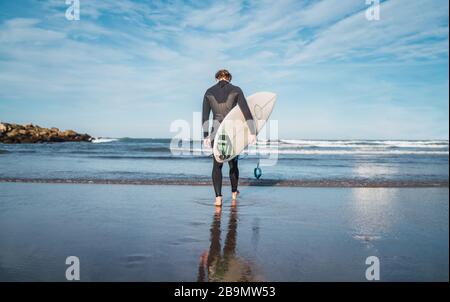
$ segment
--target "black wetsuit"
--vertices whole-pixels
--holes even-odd
[[[239,105],[242,111],[244,116],[248,123],[250,131],[254,135],[256,132],[254,126],[253,118],[243,93],[240,88],[226,81],[222,80],[215,85],[209,88],[204,95],[202,115],[203,134],[205,139],[210,136],[212,145],[215,133],[226,115],[237,105]],[[223,164],[216,161],[213,156],[213,161],[212,180],[216,196],[221,196],[222,178],[222,168]],[[230,169],[230,179],[233,193],[237,191],[239,174],[237,157],[228,162]],[[213,113],[213,122],[211,135],[209,135],[209,117],[211,110]]]

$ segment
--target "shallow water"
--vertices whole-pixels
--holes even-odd
[[[227,197],[221,214],[217,213],[209,197],[213,194],[211,187],[51,184],[0,183],[0,281],[65,281],[66,257],[74,255],[80,259],[82,281],[193,281],[200,280],[327,281],[365,281],[366,258],[373,255],[380,258],[381,281],[449,281],[449,243],[448,188],[395,189],[391,188],[293,188],[243,187],[237,207],[233,209]]]
[[[240,156],[240,174],[242,178],[254,178],[253,172],[259,158],[261,159],[262,179],[268,180],[303,180],[326,181],[342,180],[363,181],[381,181],[448,182],[449,160],[449,141],[382,141],[360,140],[325,141],[307,140],[281,140],[273,142],[261,142]],[[139,180],[175,180],[188,183],[210,179],[212,159],[206,149],[202,154],[200,142],[188,142],[175,148],[181,155],[170,151],[171,141],[167,139],[119,139],[117,140],[105,140],[101,143],[77,143],[0,145],[0,178],[46,179]]]

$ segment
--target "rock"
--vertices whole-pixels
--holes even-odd
[[[90,141],[90,143],[93,139],[92,137],[87,134],[81,134],[83,135],[79,135],[78,140],[83,141]]]
[[[57,136],[53,136],[49,138],[49,141],[54,142],[62,142],[66,141],[64,137]]]
[[[60,131],[57,127],[47,128],[43,128],[37,125],[30,124],[24,125],[0,123],[0,143],[37,143],[70,142],[92,142],[92,137],[87,134],[80,134],[73,130]]]
[[[0,134],[2,134],[6,132],[7,130],[7,125],[3,124],[5,123],[0,123]]]
[[[26,138],[22,138],[20,141],[20,143],[34,143],[35,141],[33,137],[24,137]]]
[[[6,133],[6,136],[11,137],[16,137],[19,133],[20,132],[16,129],[13,129],[13,130]]]
[[[79,135],[75,132],[76,131],[71,130],[67,130],[63,132],[64,137],[65,136],[70,136],[68,137],[73,136]]]

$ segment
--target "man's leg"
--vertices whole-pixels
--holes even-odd
[[[237,196],[238,192],[238,186],[239,174],[238,163],[238,159],[237,157],[230,161],[229,162],[229,167],[230,169],[229,174],[232,190],[232,199],[235,200]]]
[[[216,205],[220,206],[221,204],[222,195],[221,191],[222,185],[222,169],[223,163],[220,163],[216,161],[214,157],[213,158],[213,159],[212,180],[216,196]]]

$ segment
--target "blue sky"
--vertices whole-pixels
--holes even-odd
[[[217,1],[119,1],[81,0],[80,21],[67,21],[65,0],[44,1],[0,1],[0,121],[26,123],[75,129],[97,136],[128,137],[171,137],[170,123],[178,118],[192,121],[192,112],[200,111],[204,90],[214,84],[214,72],[220,68],[228,68],[233,74],[233,82],[241,87],[247,95],[262,90],[277,92],[278,100],[272,118],[279,120],[280,138],[348,139],[357,138],[380,139],[449,139],[449,83],[448,0],[390,0],[382,2],[379,21],[369,21],[365,18],[366,0],[279,1],[253,0]]]

